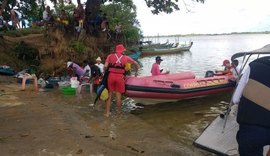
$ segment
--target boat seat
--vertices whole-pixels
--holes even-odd
[[[213,71],[206,71],[205,76],[205,78],[209,77],[213,77],[215,75]]]

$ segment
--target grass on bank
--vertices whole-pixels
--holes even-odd
[[[44,29],[41,27],[31,27],[27,28],[13,30],[9,30],[4,32],[3,34],[4,36],[17,37],[25,36],[31,34],[39,34],[43,33]]]

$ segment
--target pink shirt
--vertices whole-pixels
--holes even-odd
[[[159,66],[159,64],[155,63],[152,65],[151,74],[152,72],[152,76],[159,75],[161,74]]]

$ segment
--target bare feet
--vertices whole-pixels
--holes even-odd
[[[111,114],[112,113],[108,113],[104,114],[105,117],[109,117]]]

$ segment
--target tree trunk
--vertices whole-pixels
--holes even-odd
[[[97,30],[95,30],[95,26],[94,24],[97,13],[100,10],[101,0],[87,0],[86,4],[85,13],[85,27],[88,33],[94,33],[92,32]]]
[[[2,7],[1,8],[3,12],[5,8],[6,8],[8,0],[3,0],[2,3]]]

